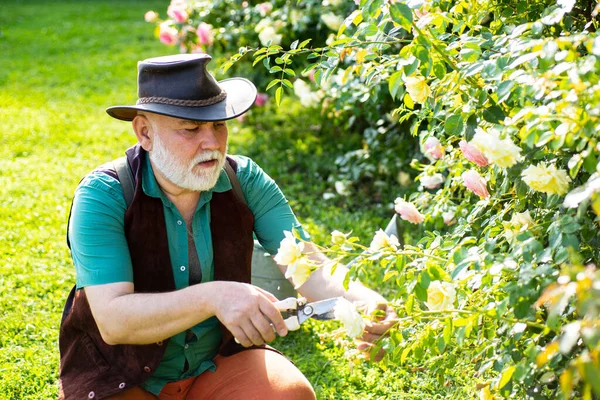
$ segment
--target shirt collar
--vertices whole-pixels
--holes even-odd
[[[154,174],[152,166],[147,152],[144,152],[144,156],[142,174],[142,188],[145,194],[151,197],[160,198],[164,202],[171,203],[165,195],[158,183]],[[224,169],[221,169],[219,177],[214,187],[203,193],[203,197],[212,197],[212,192],[224,192],[232,189],[231,183]]]

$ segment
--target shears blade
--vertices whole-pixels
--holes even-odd
[[[313,318],[319,320],[330,320],[335,319],[335,315],[334,311],[338,301],[343,298],[339,297],[313,302],[309,302],[299,307],[298,312],[298,318],[300,325],[308,319]]]

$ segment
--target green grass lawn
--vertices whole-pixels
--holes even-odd
[[[128,124],[109,118],[103,110],[109,105],[133,103],[135,96],[136,63],[139,59],[173,53],[176,49],[164,47],[152,35],[153,27],[142,20],[144,12],[151,8],[164,14],[168,0],[73,1],[3,1],[0,10],[0,191],[0,261],[0,399],[49,399],[57,396],[58,356],[58,330],[63,304],[75,278],[64,236],[72,194],[81,177],[98,165],[117,157],[135,141]],[[311,231],[316,241],[325,244],[332,229],[352,230],[366,239],[387,221],[389,211],[361,209],[336,200],[326,203],[321,195],[333,185],[325,181],[332,168],[334,158],[343,148],[313,134],[301,110],[290,102],[284,109],[269,108],[254,113],[246,125],[232,124],[230,152],[248,154],[279,182],[301,220]],[[358,363],[333,331],[335,324],[313,323],[275,343],[303,370],[322,399],[465,398],[473,391],[468,378],[459,372],[450,375],[444,387],[423,371],[382,364],[378,365]],[[393,295],[388,288],[379,287],[388,295]]]

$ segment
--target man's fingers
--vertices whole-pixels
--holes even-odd
[[[279,335],[283,336],[287,335],[288,331],[280,311],[270,302],[260,302],[259,306],[262,313],[271,323]]]
[[[263,314],[255,314],[251,319],[252,323],[256,329],[260,334],[264,342],[272,342],[275,338],[275,333],[272,326]]]
[[[370,332],[365,332],[359,339],[365,342],[372,343],[379,339],[383,335],[368,333]]]
[[[230,330],[236,341],[244,347],[251,347],[253,344],[241,328],[237,327]]]
[[[372,355],[372,351],[375,346],[376,348],[376,345],[371,343],[364,342],[360,342],[357,346],[358,350],[364,353],[365,358],[372,361],[377,362],[381,361],[385,355],[385,351],[382,347],[373,358]]]
[[[368,332],[373,334],[382,335],[386,333],[397,321],[395,320],[388,320],[376,323],[371,322],[371,323],[366,324],[365,329]]]
[[[259,331],[254,327],[253,323],[249,320],[241,326],[245,334],[250,341],[251,342],[250,346],[252,345],[260,346],[260,345],[264,344],[264,341]]]
[[[261,288],[255,286],[256,289],[258,290],[266,297],[272,302],[276,302],[279,301],[273,294]]]

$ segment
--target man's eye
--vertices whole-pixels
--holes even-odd
[[[196,132],[198,129],[198,127],[194,127],[196,128],[190,128],[184,130],[187,132],[193,133]]]

